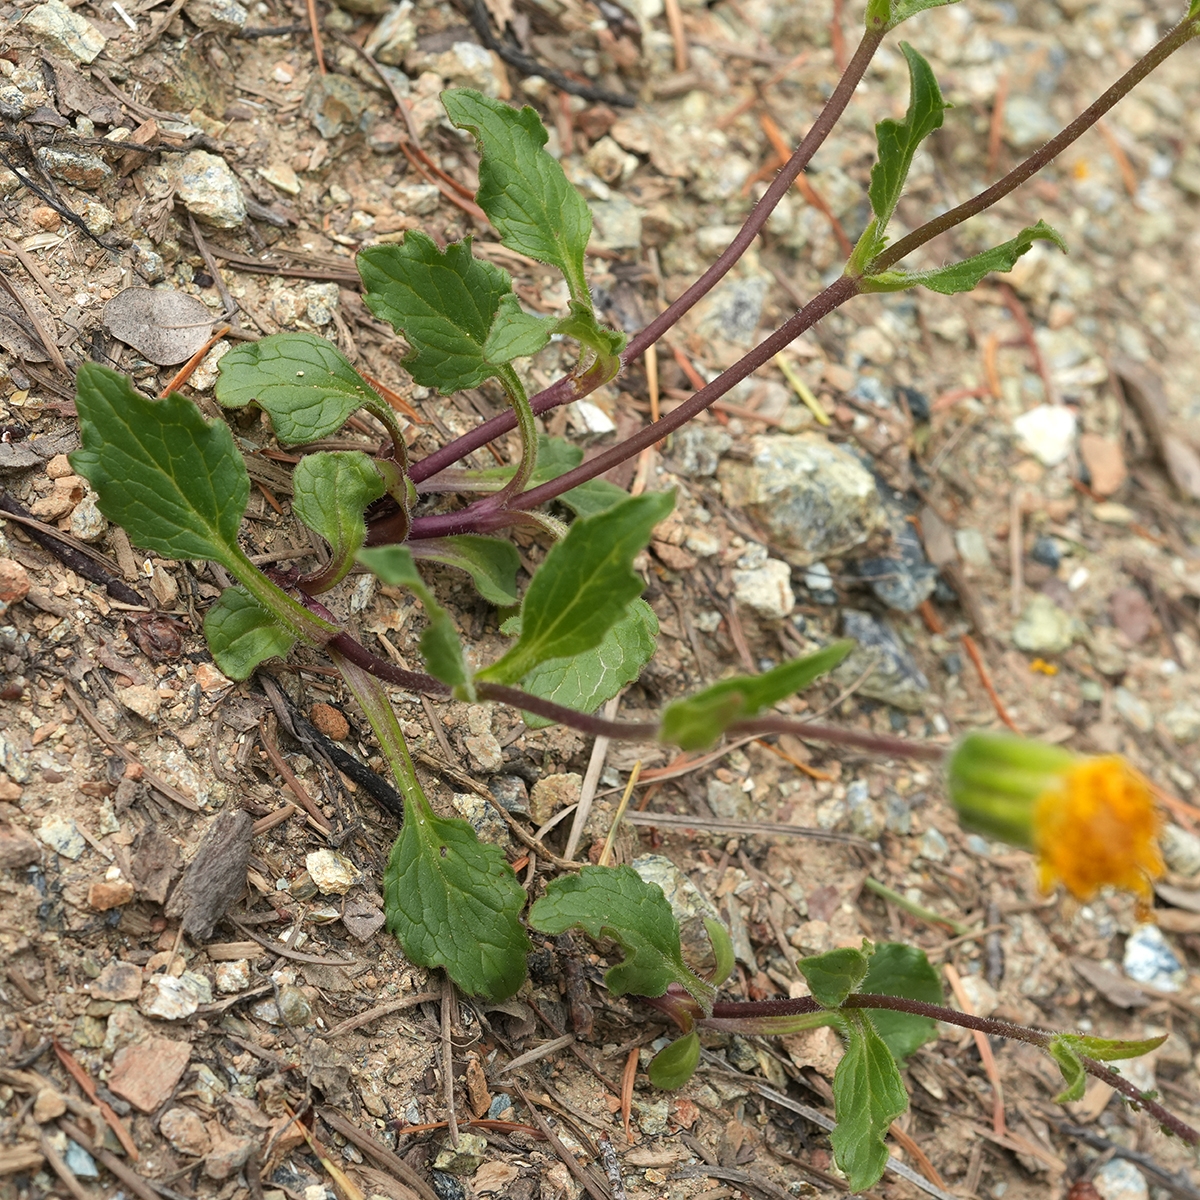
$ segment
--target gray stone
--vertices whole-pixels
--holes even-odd
[[[814,434],[754,436],[751,440],[751,463],[722,461],[718,473],[726,505],[732,508],[747,508],[794,566],[806,567],[829,556],[839,555],[867,541],[870,536],[887,528],[887,519],[872,475],[851,452],[830,444],[823,436]]]
[[[245,27],[248,15],[246,8],[235,0],[188,0],[184,5],[184,13],[201,30],[224,33],[238,33]]]
[[[95,190],[113,177],[113,169],[97,154],[84,148],[64,146],[45,146],[36,151],[37,160],[48,175],[84,190]]]
[[[417,32],[411,0],[403,0],[389,10],[386,6],[382,10],[385,14],[375,27],[365,43],[364,49],[378,61],[387,65],[401,66],[407,54],[416,46]],[[354,0],[360,3],[365,0]]]
[[[73,819],[51,813],[44,818],[38,830],[38,836],[40,840],[60,855],[73,861],[79,859],[85,849],[87,844]]]
[[[1162,723],[1172,738],[1180,744],[1188,744],[1200,737],[1200,711],[1188,704],[1177,704],[1162,717]]]
[[[95,542],[107,532],[107,522],[98,509],[96,494],[89,488],[80,502],[73,511],[70,520],[70,532],[76,539],[87,542]]]
[[[93,1157],[77,1143],[70,1139],[66,1139],[64,1158],[65,1164],[72,1173],[79,1178],[92,1179],[99,1179],[99,1172]]]
[[[593,200],[590,205],[593,217],[591,244],[594,248],[615,252],[640,250],[642,237],[642,210],[623,196],[614,193],[607,200]]]
[[[333,314],[339,303],[339,285],[334,281],[307,284],[303,290],[306,319],[314,325],[320,327],[330,324],[333,320]]]
[[[1075,639],[1078,632],[1076,620],[1044,594],[1037,594],[1029,601],[1013,630],[1013,641],[1018,648],[1026,652],[1036,654],[1057,654],[1066,651]]]
[[[105,47],[106,39],[82,14],[74,11],[58,0],[48,0],[28,11],[21,25],[22,31],[34,37],[54,53],[79,63],[91,63]]]
[[[858,565],[860,576],[870,582],[872,590],[880,600],[890,608],[903,612],[912,612],[933,593],[937,585],[938,571],[927,559],[922,542],[913,524],[902,513],[894,512],[889,514],[892,531],[892,554],[864,559]]]
[[[1171,872],[1190,878],[1200,874],[1200,837],[1174,824],[1165,824],[1160,835],[1160,846],[1165,863]]]
[[[1154,723],[1153,715],[1149,707],[1131,691],[1124,687],[1117,687],[1114,693],[1114,704],[1118,712],[1129,724],[1142,733],[1148,733],[1152,731]]]
[[[358,130],[364,113],[370,104],[369,96],[358,82],[346,76],[331,74],[322,75],[314,74],[305,92],[302,104],[302,112],[312,123],[323,138],[329,139]]]
[[[645,882],[657,884],[662,890],[680,926],[683,955],[691,967],[702,969],[713,961],[711,946],[704,924],[705,917],[720,922],[720,915],[712,903],[671,860],[661,855],[650,854],[641,856],[632,862],[632,867]]]
[[[742,278],[727,279],[695,306],[696,333],[702,337],[722,340],[740,346],[751,347],[761,318],[764,301],[773,281],[770,276],[757,274]]]
[[[441,201],[441,192],[436,186],[426,183],[410,182],[397,185],[393,192],[393,203],[399,211],[408,216],[427,216],[436,211]]]
[[[725,429],[718,426],[708,426],[689,423],[672,436],[668,451],[671,468],[676,474],[691,478],[709,477],[716,474],[721,458],[731,447],[732,439]]]
[[[1024,413],[1013,421],[1013,428],[1025,451],[1033,455],[1046,466],[1055,466],[1064,461],[1073,447],[1077,430],[1077,420],[1073,410],[1064,405],[1052,404],[1042,404]]]
[[[877,806],[870,797],[867,783],[862,780],[855,780],[848,786],[846,797],[847,818],[850,831],[857,836],[874,842],[884,830],[884,822]]]
[[[196,972],[186,971],[178,977],[162,974],[151,975],[146,981],[138,1001],[138,1008],[146,1016],[166,1020],[181,1020],[194,1014],[202,1003],[210,1003],[212,999],[212,989],[206,977]]]
[[[223,158],[201,150],[193,150],[174,165],[173,178],[177,196],[197,219],[217,228],[235,228],[242,225],[246,216],[245,201],[239,181]]]
[[[453,44],[448,51],[429,55],[410,55],[406,62],[408,68],[419,73],[429,71],[441,76],[453,86],[462,86],[474,88],[493,98],[498,97],[503,89],[501,79],[497,71],[497,61],[489,51],[476,42],[460,41]]]
[[[1137,927],[1126,941],[1123,963],[1125,974],[1136,982],[1146,984],[1161,991],[1179,992],[1186,981],[1187,972],[1157,926],[1150,924],[1144,924]]]
[[[935,828],[930,828],[925,832],[920,845],[920,856],[930,861],[939,862],[944,861],[948,854],[949,850],[948,844],[944,836]]]
[[[1145,1178],[1135,1165],[1123,1158],[1114,1157],[1102,1166],[1096,1173],[1092,1181],[1097,1192],[1103,1200],[1149,1200],[1149,1188]]]
[[[495,775],[489,782],[491,792],[502,806],[510,813],[529,816],[529,797],[527,785],[519,775]]]
[[[845,686],[856,680],[870,667],[874,668],[858,688],[859,695],[880,700],[907,711],[920,711],[924,706],[929,683],[906,648],[889,625],[862,611],[846,610],[843,614],[843,634],[857,643],[855,649],[834,673],[833,679]]]
[[[954,538],[959,555],[966,565],[983,570],[991,565],[991,556],[982,532],[973,528],[962,528],[955,531]]]
[[[454,1175],[472,1175],[482,1164],[488,1152],[488,1141],[482,1136],[463,1131],[459,1133],[457,1148],[449,1145],[439,1153],[434,1164],[435,1169]]]
[[[762,566],[747,570],[734,570],[733,575],[736,602],[756,610],[759,615],[767,619],[779,620],[789,615],[795,604],[795,597],[790,584],[790,569],[787,564],[776,559],[768,559]]]
[[[1017,150],[1031,149],[1044,143],[1059,131],[1060,125],[1042,103],[1029,95],[1017,94],[1009,97],[1004,112],[1004,139]]]
[[[459,815],[468,822],[483,841],[504,845],[508,843],[509,835],[507,825],[487,800],[472,793],[457,793],[452,796],[452,802]]]
[[[706,797],[708,805],[715,816],[721,819],[741,821],[751,819],[752,813],[748,796],[738,784],[725,782],[711,777],[706,783]]]
[[[28,96],[21,89],[11,82],[5,81],[0,83],[0,117],[10,120],[19,120],[33,111],[36,106]]]
[[[12,741],[0,734],[0,767],[15,783],[22,784],[30,782],[32,776],[27,757],[18,750]],[[18,636],[10,625],[5,629],[11,632],[11,637],[15,639]],[[7,648],[11,651],[14,645],[10,642]]]
[[[314,1016],[311,1004],[304,992],[293,984],[283,984],[278,987],[277,999],[260,1001],[251,1007],[251,1011],[255,1017],[273,1025],[285,1025],[291,1028],[305,1027],[312,1022]]]
[[[250,983],[249,961],[245,959],[214,963],[214,979],[217,992],[226,995],[237,994],[247,989]]]
[[[551,774],[541,778],[533,785],[530,801],[531,818],[535,825],[540,826],[550,819],[558,810],[579,801],[582,788],[582,778],[577,772]]]

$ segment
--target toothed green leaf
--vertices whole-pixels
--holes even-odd
[[[853,648],[853,641],[843,640],[803,658],[784,663],[759,676],[739,676],[722,681],[689,698],[672,703],[664,712],[660,740],[677,745],[686,750],[704,749],[713,745],[729,725],[751,717],[807,686],[817,678],[837,666]]]
[[[427,559],[460,569],[469,574],[481,597],[500,607],[509,607],[517,604],[516,573],[520,565],[519,554],[512,543],[502,539],[479,535],[465,534],[436,539],[424,539],[411,543],[410,548],[417,559]]]
[[[215,393],[219,403],[228,408],[242,408],[254,402],[269,415],[277,439],[286,446],[311,442],[335,434],[353,413],[363,407],[385,418],[391,411],[330,340],[305,332],[273,334],[256,342],[245,342],[226,353],[221,359]]]
[[[584,653],[599,645],[645,587],[644,580],[631,569],[634,557],[647,545],[653,527],[670,513],[674,504],[674,493],[650,493],[627,500],[598,515],[576,520],[565,537],[552,547],[528,587],[521,607],[521,632],[517,642],[500,660],[478,674],[478,679],[507,684],[518,682],[542,663]]]
[[[1009,271],[1020,257],[1028,251],[1036,240],[1050,241],[1067,253],[1066,243],[1060,234],[1040,219],[1036,225],[1026,228],[1008,242],[946,267],[914,272],[893,270],[861,279],[863,292],[885,292],[902,290],[919,285],[944,295],[949,295],[972,290],[988,273]]]
[[[556,321],[553,317],[545,318],[529,314],[523,311],[515,294],[510,292],[502,296],[483,348],[483,354],[489,363],[496,364],[508,363],[517,358],[534,355],[545,346],[555,329]]]
[[[229,678],[239,680],[247,679],[261,663],[269,659],[286,657],[296,640],[292,633],[281,626],[272,613],[262,606],[243,587],[231,587],[223,590],[219,598],[209,609],[204,620],[205,636],[217,666]]]
[[[582,928],[591,938],[609,937],[618,942],[627,956],[605,974],[606,987],[615,996],[633,994],[653,997],[663,995],[671,983],[681,984],[706,1011],[710,1011],[715,989],[692,972],[683,960],[678,923],[659,885],[645,881],[628,865],[616,867],[586,866],[577,874],[559,876],[548,885],[546,895],[535,903],[528,914],[531,927],[554,936],[574,928]]]
[[[336,567],[335,573],[325,583],[331,587],[348,573],[364,540],[366,529],[364,514],[367,505],[385,495],[385,484],[374,459],[359,451],[315,452],[303,457],[293,471],[293,511],[306,526],[324,538],[330,547]]]
[[[813,996],[823,1007],[835,1009],[840,1007],[847,995],[856,990],[868,971],[868,962],[864,953],[857,949],[844,947],[799,960],[797,966],[804,976]]]
[[[566,279],[572,298],[590,305],[590,297],[584,273],[584,255],[592,228],[591,212],[577,190],[568,182],[559,162],[543,149],[549,137],[536,112],[530,106],[519,110],[472,89],[460,88],[442,92],[442,100],[451,122],[475,136],[481,156],[476,200],[500,235],[504,246],[559,268]]]
[[[688,1082],[698,1067],[701,1047],[698,1035],[694,1030],[672,1042],[657,1053],[649,1064],[647,1072],[652,1084],[661,1090],[676,1090]]]
[[[866,16],[866,28],[891,30],[912,16],[920,12],[958,2],[958,0],[869,0]]]
[[[940,977],[920,948],[900,943],[876,943],[868,959],[867,975],[856,987],[861,993],[897,996],[934,1004],[944,1004],[944,997]],[[937,1036],[936,1023],[928,1017],[879,1009],[863,1010],[900,1065],[917,1049]]]

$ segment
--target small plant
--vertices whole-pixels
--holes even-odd
[[[632,564],[675,503],[671,494],[628,495],[598,477],[679,428],[829,312],[859,294],[920,286],[948,294],[971,290],[988,272],[1008,270],[1039,238],[1066,249],[1060,235],[1041,221],[988,251],[937,269],[907,272],[898,265],[909,253],[1005,196],[1062,151],[1167,56],[1200,33],[1200,0],[1184,20],[1064,131],[988,190],[889,245],[887,231],[916,150],[943,122],[947,106],[927,61],[904,42],[911,96],[905,119],[880,121],[868,195],[873,216],[839,277],[744,358],[672,412],[584,464],[578,448],[538,435],[535,417],[597,388],[648,348],[728,272],[838,120],[883,37],[907,18],[946,0],[870,0],[862,41],[822,113],[724,254],[668,309],[630,340],[598,322],[583,269],[591,212],[544,147],[547,135],[537,116],[461,88],[443,94],[450,120],[476,138],[481,152],[477,201],[508,248],[560,269],[571,297],[565,318],[534,317],[521,309],[507,272],[473,256],[469,238],[441,249],[420,231],[358,255],[366,301],[410,346],[404,365],[416,382],[447,394],[496,378],[511,410],[412,464],[391,408],[329,341],[301,333],[278,334],[233,350],[222,359],[216,397],[228,409],[258,404],[283,444],[300,445],[333,435],[358,408],[373,412],[392,434],[388,453],[326,452],[305,454],[293,474],[295,515],[329,544],[330,562],[312,576],[260,572],[238,545],[250,481],[228,427],[208,420],[182,395],[148,400],[124,376],[92,363],[79,369],[77,402],[83,440],[72,466],[95,487],[102,511],[140,546],[170,558],[216,562],[236,580],[209,609],[203,627],[216,663],[236,680],[299,643],[326,652],[364,712],[404,799],[404,821],[383,879],[389,927],[413,963],[442,968],[463,991],[500,1000],[522,986],[529,941],[521,916],[527,897],[499,847],[481,843],[465,821],[439,818],[425,797],[384,686],[517,707],[530,723],[564,722],[589,733],[662,741],[689,750],[711,747],[725,734],[793,731],[891,754],[940,758],[941,749],[787,719],[771,709],[840,663],[852,646],[844,641],[760,675],[730,678],[668,706],[655,723],[616,723],[593,714],[640,673],[654,652],[658,625]],[[838,950],[800,962],[812,996],[757,1004],[720,1003],[717,992],[733,966],[728,934],[709,923],[717,971],[703,979],[682,958],[678,926],[660,890],[627,867],[588,867],[556,878],[528,912],[527,925],[548,935],[575,929],[616,940],[626,955],[605,977],[612,994],[641,996],[677,1023],[683,1035],[654,1058],[649,1075],[661,1087],[680,1087],[699,1063],[701,1029],[777,1034],[829,1023],[848,1043],[835,1078],[835,1155],[855,1191],[875,1183],[887,1162],[884,1134],[908,1103],[898,1066],[945,1021],[1032,1043],[1052,1055],[1067,1080],[1063,1101],[1081,1095],[1085,1073],[1097,1075],[1193,1144],[1200,1136],[1102,1063],[1147,1052],[1156,1045],[1043,1032],[946,1009],[937,976],[919,949],[893,944]],[[1144,892],[1158,870],[1153,803],[1126,767],[1088,765],[1048,746],[971,734],[951,761],[950,788],[964,823],[1039,852],[1047,876],[1082,892],[1110,881]],[[357,564],[418,597],[428,622],[419,642],[427,673],[401,670],[357,644],[318,600]],[[437,602],[417,568],[425,559],[466,571],[482,597],[509,613],[499,628],[513,640],[497,661],[473,669],[451,617]],[[570,337],[581,349],[576,369],[531,399],[514,363],[539,351],[551,337]],[[518,523],[539,527],[554,542],[522,596],[517,592],[517,550],[497,533]],[[455,467],[465,455],[513,428],[520,434],[521,458],[508,467],[476,472]],[[1082,861],[1068,848],[1069,832],[1099,811],[1111,820],[1090,830],[1091,844],[1113,848],[1127,829],[1132,850]],[[421,515],[420,498],[436,492],[476,497],[453,511]],[[553,499],[576,515],[569,526],[542,508]]]

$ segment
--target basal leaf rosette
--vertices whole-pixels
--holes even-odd
[[[1133,893],[1144,909],[1153,898],[1152,881],[1163,874],[1164,865],[1158,843],[1160,819],[1149,782],[1120,755],[1094,757],[1077,755],[1059,747],[1007,735],[969,733],[948,762],[948,790],[962,826],[1037,853],[1041,886],[1047,892],[1060,882],[1078,899],[1088,901],[1106,884]]]

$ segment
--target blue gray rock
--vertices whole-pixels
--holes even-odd
[[[843,634],[857,643],[855,649],[833,674],[834,680],[846,686],[857,679],[870,667],[874,668],[858,688],[858,694],[885,702],[907,711],[916,712],[925,706],[929,683],[906,648],[889,625],[866,612],[847,609],[843,614]]]

